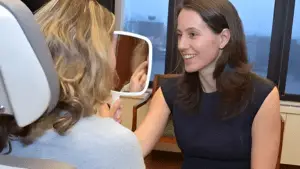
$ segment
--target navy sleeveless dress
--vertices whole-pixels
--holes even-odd
[[[275,85],[269,80],[254,75],[252,79],[253,85],[253,90],[250,103],[247,106],[239,115],[227,120],[222,120],[217,116],[218,112],[218,104],[220,101],[220,95],[218,92],[210,93],[203,93],[200,105],[200,112],[191,114],[183,111],[180,107],[179,103],[174,103],[179,89],[177,83],[178,79],[176,78],[166,80],[164,84],[161,87],[164,97],[171,111],[171,116],[173,121],[175,134],[179,148],[180,148],[184,156],[184,161],[181,169],[250,169],[251,157],[251,129],[254,118],[260,107]]]

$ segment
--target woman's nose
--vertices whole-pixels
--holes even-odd
[[[187,49],[189,46],[188,40],[186,38],[182,37],[181,37],[179,38],[178,39],[178,49],[181,51]]]

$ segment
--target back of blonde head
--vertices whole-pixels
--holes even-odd
[[[136,45],[133,51],[133,56],[131,62],[131,70],[133,74],[134,72],[140,64],[147,60],[148,55],[149,51],[147,42],[145,40],[141,39],[140,39],[138,41],[137,39]]]
[[[103,102],[109,97],[111,88],[113,87],[112,80],[112,69],[110,63],[110,57],[111,40],[114,28],[114,15],[94,0],[52,0],[44,6],[35,14],[37,21],[41,25],[41,30],[44,34],[52,55],[60,79],[61,93],[60,99],[56,112],[62,111],[69,112],[64,116],[57,116],[53,126],[59,133],[63,133],[71,127],[83,116],[95,114],[97,110],[97,106]]]

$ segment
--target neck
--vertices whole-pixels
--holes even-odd
[[[213,74],[218,60],[222,53],[222,51],[220,51],[217,58],[211,63],[199,71],[199,76],[200,82],[202,86],[202,88],[205,93],[209,93],[216,92],[217,90],[216,84],[216,80],[213,78]]]
[[[214,69],[210,69],[208,70],[203,70],[199,71],[199,76],[203,91],[206,93],[211,93],[217,91],[216,85],[216,81],[213,77],[213,73]]]
[[[206,93],[211,93],[217,91],[216,82],[216,81],[213,77],[213,73],[215,69],[215,64],[213,63],[211,64],[199,71],[199,77],[202,87],[203,91]]]

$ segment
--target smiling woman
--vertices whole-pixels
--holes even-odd
[[[177,30],[178,34],[178,48],[184,60],[186,75],[182,82],[183,91],[182,89],[181,101],[186,103],[193,108],[198,104],[198,93],[194,92],[200,84],[199,76],[201,80],[201,84],[205,92],[213,92],[217,89],[222,92],[223,97],[229,104],[238,102],[241,98],[242,95],[249,95],[250,85],[250,66],[248,65],[247,54],[245,43],[245,36],[243,33],[243,29],[242,24],[235,10],[235,16],[227,12],[219,10],[214,11],[219,13],[224,12],[224,14],[219,16],[211,14],[210,7],[214,7],[217,8],[219,4],[213,2],[202,4],[203,11],[196,7],[196,2],[192,2],[186,4],[179,13]],[[228,72],[228,71],[223,72],[225,67],[231,68],[235,71]],[[225,8],[231,8],[231,5],[221,4]],[[229,111],[231,114],[235,114],[237,110]],[[200,70],[200,76],[198,74],[198,70]],[[203,77],[208,77],[208,79],[203,79]],[[240,21],[235,23],[234,20]],[[213,82],[215,78],[217,82]],[[235,91],[234,94],[230,92]]]
[[[252,73],[248,63],[245,36],[242,23],[236,10],[229,0],[183,0],[179,7],[177,19],[178,49],[184,61],[184,71],[183,76],[166,80],[157,91],[152,98],[147,115],[143,122],[135,132],[141,143],[145,156],[151,150],[163,132],[170,114],[172,118],[177,142],[184,155],[182,169],[210,168],[227,169],[274,169],[277,162],[279,148],[281,123],[279,97],[278,91],[275,85],[270,81]]]

